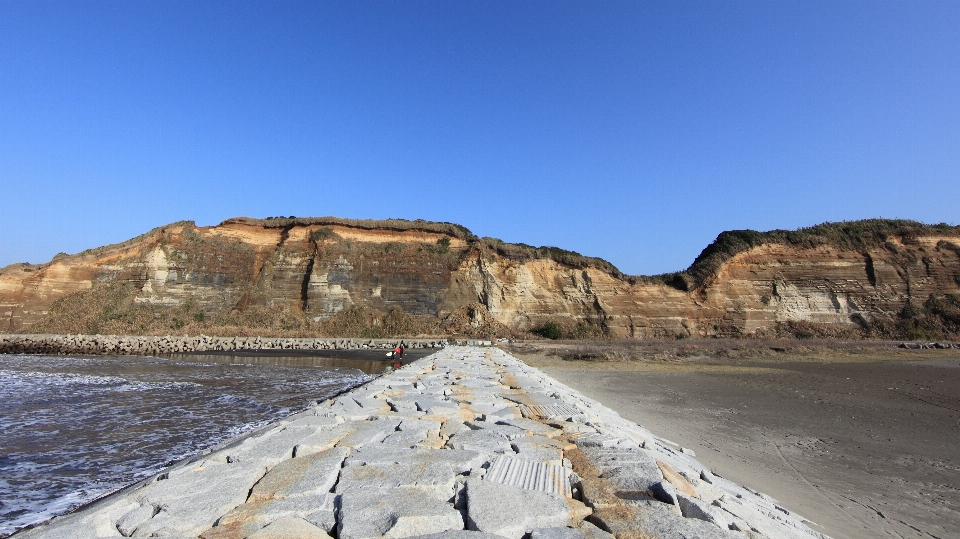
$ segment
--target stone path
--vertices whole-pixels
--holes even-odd
[[[715,476],[694,459],[691,452],[662,439],[495,348],[449,347],[348,393],[175,466],[164,473],[40,527],[17,534],[22,538],[163,537],[218,539],[328,539],[358,539],[420,537],[435,539],[507,539],[762,538],[824,538],[772,499]]]

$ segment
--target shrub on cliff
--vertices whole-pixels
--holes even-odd
[[[318,242],[326,240],[330,240],[339,239],[339,236],[328,226],[321,226],[321,227],[312,231],[310,235],[310,239],[314,242]]]
[[[540,259],[549,259],[567,266],[580,269],[595,268],[619,278],[627,277],[611,263],[601,258],[584,256],[576,252],[550,246],[535,247],[521,243],[511,244],[495,238],[485,237],[476,242],[476,246],[483,251],[491,251],[500,257],[519,262]]]
[[[559,323],[549,321],[531,330],[531,333],[548,339],[555,340],[563,338],[563,329]]]

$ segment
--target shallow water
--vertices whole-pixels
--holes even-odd
[[[141,356],[95,357],[0,355],[0,538],[26,525],[38,523],[157,472],[172,462],[301,409],[341,391],[367,381],[382,368],[382,362],[297,357],[179,356],[168,359]]]

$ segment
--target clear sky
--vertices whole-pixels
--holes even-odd
[[[185,219],[209,226],[233,216],[325,216],[422,219],[461,223],[477,234],[536,245],[553,245],[609,260],[629,274],[650,274],[684,269],[721,230],[795,228],[830,221],[883,217],[958,224],[960,193],[960,2],[908,1],[617,2],[397,1],[129,2],[0,0],[0,264],[48,261],[53,255],[125,240],[162,224]]]

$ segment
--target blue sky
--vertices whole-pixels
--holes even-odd
[[[230,217],[279,215],[425,219],[461,223],[480,235],[536,245],[553,245],[609,260],[629,274],[650,274],[684,269],[721,230],[793,228],[831,221],[886,217],[957,224],[960,174],[960,3],[923,1],[543,2],[319,2],[57,2],[0,0],[0,264],[47,261],[58,252],[73,252],[130,238],[153,227],[185,218],[209,226]]]

